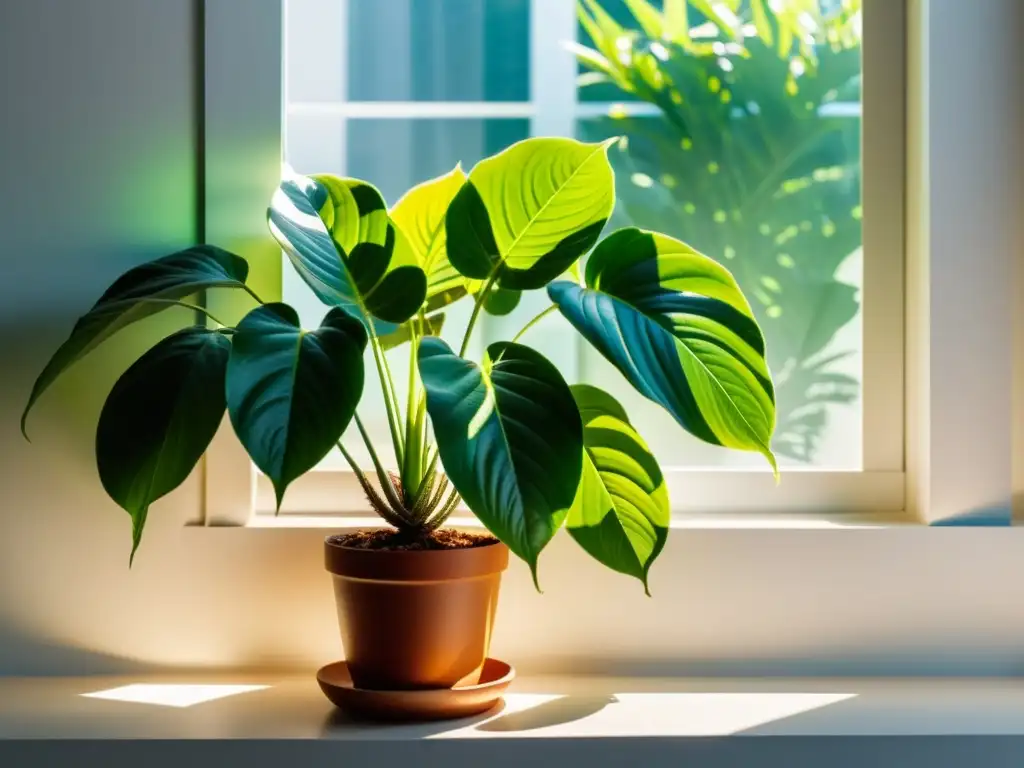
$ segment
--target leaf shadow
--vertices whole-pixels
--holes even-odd
[[[610,704],[618,703],[618,699],[612,694],[582,696],[570,695],[550,700],[526,710],[505,713],[487,720],[476,726],[476,730],[488,732],[513,732],[528,731],[562,724],[584,719],[602,710]]]

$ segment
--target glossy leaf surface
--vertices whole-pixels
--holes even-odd
[[[570,389],[554,366],[539,353],[523,345],[501,342],[490,345],[482,365],[460,358],[440,339],[427,337],[419,346],[419,368],[427,396],[427,404],[444,470],[457,490],[477,517],[517,555],[529,564],[536,580],[537,557],[561,524],[576,494],[582,463],[582,423]]]
[[[250,312],[237,326],[227,372],[227,405],[233,428],[252,460],[274,485],[278,507],[289,483],[316,465],[334,446],[351,420],[362,392],[364,378],[363,355],[367,340],[365,326],[339,307],[329,311],[317,331],[302,330],[296,312],[288,305],[279,303],[265,305]]]
[[[107,494],[131,515],[133,532],[132,560],[139,545],[150,505],[180,485],[188,476],[210,443],[222,420],[225,409],[225,375],[232,343],[222,333],[195,326],[178,332],[162,340],[138,359],[118,380],[109,395],[101,412],[96,435],[96,458],[100,477]]]

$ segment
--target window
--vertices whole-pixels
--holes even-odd
[[[634,224],[677,236],[727,265],[736,274],[765,331],[777,391],[779,423],[775,444],[784,477],[778,489],[758,457],[706,446],[666,421],[661,410],[638,395],[558,315],[547,318],[526,339],[558,363],[568,381],[596,381],[619,397],[663,464],[678,511],[898,511],[904,508],[903,439],[903,10],[898,3],[857,3],[821,0],[822,18],[798,14],[778,22],[770,48],[759,35],[749,0],[739,3],[749,60],[690,2],[689,32],[701,55],[666,49],[621,0],[598,2],[621,29],[619,54],[633,63],[624,73],[637,87],[614,86],[575,55],[585,48],[602,48],[572,0],[287,0],[284,4],[284,160],[299,173],[328,172],[375,182],[391,205],[409,187],[461,164],[467,171],[478,160],[530,135],[566,135],[588,140],[622,136],[611,152],[617,179],[617,212],[609,227]],[[365,509],[345,463],[333,454],[312,474],[292,485],[283,512],[332,513]],[[491,339],[509,338],[548,303],[544,292],[533,292],[507,317],[489,317],[475,335],[475,354]],[[282,272],[284,299],[298,308],[306,325],[317,325],[325,309],[287,266]],[[360,412],[386,453],[390,440],[376,381],[367,384]],[[806,42],[827,16],[843,16],[842,40],[812,48]],[[443,336],[458,341],[471,307],[466,300],[449,311]],[[396,382],[407,379],[405,352],[390,353]],[[272,509],[269,483],[258,481],[257,510]],[[679,88],[643,88],[669,72]],[[783,22],[796,31],[788,51],[780,53]],[[347,444],[368,465],[358,440]]]

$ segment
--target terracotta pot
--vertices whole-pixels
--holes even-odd
[[[500,578],[508,563],[508,547],[499,543],[469,549],[417,551],[369,550],[343,547],[329,540],[325,541],[325,565],[333,577],[340,629],[348,668],[355,687],[380,690],[447,688],[472,675],[478,675],[487,655],[498,598]]]

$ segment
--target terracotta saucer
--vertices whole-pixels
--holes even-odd
[[[356,688],[353,684],[345,662],[341,661],[326,665],[317,671],[317,679],[322,691],[333,704],[351,715],[367,719],[398,721],[418,721],[452,719],[470,716],[484,712],[496,705],[514,678],[515,671],[511,664],[489,657],[484,663],[478,683],[472,684],[461,684],[449,689],[403,690],[373,690]]]

